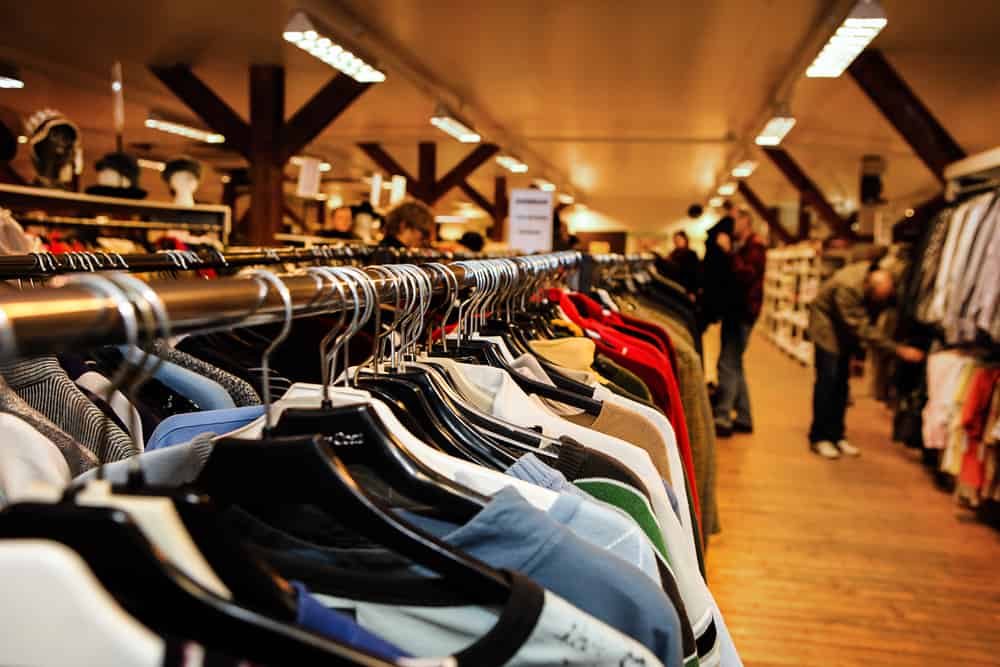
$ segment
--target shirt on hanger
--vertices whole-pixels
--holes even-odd
[[[293,581],[289,582],[295,590],[297,611],[296,624],[342,643],[361,649],[387,660],[396,660],[410,656],[397,647],[373,634],[356,623],[347,616],[330,609],[313,597],[302,582]]]
[[[239,428],[261,417],[264,413],[264,405],[242,407],[172,415],[161,422],[150,437],[146,449],[150,451],[190,441],[198,434],[205,433],[220,435]]]

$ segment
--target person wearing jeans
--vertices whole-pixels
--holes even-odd
[[[862,345],[893,353],[906,362],[917,363],[924,359],[923,351],[914,347],[898,344],[880,332],[872,323],[878,312],[887,306],[895,294],[894,278],[890,272],[874,268],[864,261],[841,268],[822,286],[811,305],[807,335],[814,344],[814,364],[816,376],[813,400],[813,419],[809,434],[810,449],[824,458],[835,459],[842,455],[857,456],[861,452],[845,438],[845,418],[848,401],[849,363],[851,351]]]
[[[814,363],[816,375],[813,398],[813,419],[809,434],[810,443],[828,442],[833,443],[845,442],[845,417],[848,400],[850,361],[850,354],[828,352],[821,347],[815,346]]]
[[[734,210],[733,237],[721,231],[716,238],[716,243],[726,254],[730,261],[729,269],[735,285],[732,301],[722,318],[721,347],[718,365],[718,389],[714,415],[716,433],[721,437],[728,437],[735,431],[749,433],[753,431],[752,411],[743,362],[743,358],[753,326],[760,312],[762,302],[766,247],[752,231],[752,215],[744,206]]]

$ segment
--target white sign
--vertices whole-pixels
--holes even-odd
[[[309,198],[314,198],[318,194],[321,178],[320,167],[321,159],[310,157],[301,157],[299,164],[299,176],[297,188],[297,193],[300,197]]]
[[[551,251],[553,246],[553,193],[535,189],[513,189],[510,196],[508,243],[511,249],[527,253]]]

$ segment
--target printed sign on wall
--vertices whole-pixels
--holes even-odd
[[[525,253],[548,252],[552,250],[553,242],[553,193],[535,189],[513,189],[510,196],[509,233],[508,242],[511,248]]]

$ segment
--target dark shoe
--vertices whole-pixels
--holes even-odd
[[[747,425],[736,422],[734,422],[731,430],[735,433],[748,434],[753,434],[753,429],[752,425]]]
[[[716,436],[720,438],[728,438],[732,436],[733,432],[733,426],[717,423],[716,422],[715,427]]]

